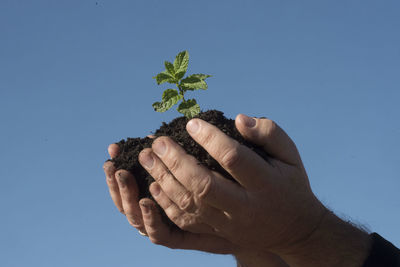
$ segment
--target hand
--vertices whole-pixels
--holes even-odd
[[[271,120],[250,118],[240,114],[236,119],[236,127],[245,138],[263,148],[270,157],[266,162],[251,150],[228,137],[215,127],[199,119],[192,119],[187,125],[187,129],[192,138],[204,148],[238,183],[233,182],[199,164],[195,158],[189,155],[179,146],[167,137],[160,137],[153,144],[152,149],[145,149],[139,156],[139,160],[156,181],[150,187],[151,193],[170,219],[181,228],[204,233],[210,232],[242,247],[243,251],[274,252],[291,266],[361,266],[368,254],[371,242],[367,233],[342,220],[326,209],[313,194],[302,162],[295,145],[285,132]]]
[[[156,207],[154,202],[150,199],[141,199],[139,206],[138,193],[138,188],[135,180],[132,174],[125,170],[116,170],[112,162],[108,160],[103,166],[106,177],[106,180],[112,200],[120,212],[125,215],[129,223],[138,230],[143,235],[147,235],[153,243],[163,245],[171,248],[190,249],[222,254],[234,254],[241,249],[231,243],[219,237],[213,235],[192,233],[178,229],[172,229],[161,221],[161,215]],[[112,144],[107,148],[111,158],[116,157],[119,152],[119,148],[117,144]]]
[[[198,234],[192,233],[178,229],[172,229],[163,223],[159,211],[152,200],[148,199],[143,199],[138,202],[138,189],[134,177],[128,172],[124,170],[116,171],[111,161],[109,161],[103,165],[106,176],[106,179],[112,200],[120,212],[125,214],[130,224],[138,230],[143,235],[148,235],[150,240],[154,243],[172,248],[199,250],[214,253],[231,254],[235,255],[237,259],[243,266],[254,267],[260,266],[283,267],[287,266],[278,256],[268,252],[262,252],[251,250],[246,250],[227,241],[219,237],[212,235]],[[107,148],[111,158],[116,157],[119,152],[119,148],[117,144],[112,144]],[[182,214],[184,217],[188,215]]]
[[[115,205],[120,212],[125,215],[129,223],[138,230],[141,234],[145,234],[145,229],[143,221],[142,216],[141,210],[139,206],[138,199],[139,194],[138,187],[134,178],[132,174],[125,170],[116,170],[116,169],[111,161],[106,161],[103,166],[110,195]],[[115,158],[119,153],[119,146],[116,144],[111,144],[108,148],[108,152],[111,158]]]
[[[319,202],[312,192],[301,159],[294,143],[280,127],[269,119],[254,119],[240,114],[236,120],[236,126],[240,133],[250,141],[262,147],[271,157],[267,162],[248,148],[228,137],[213,125],[199,119],[192,119],[187,126],[187,130],[194,140],[198,143],[226,170],[234,177],[237,183],[231,181],[199,164],[195,158],[187,153],[168,137],[160,137],[155,140],[151,149],[146,149],[138,156],[141,163],[156,181],[150,187],[150,192],[172,221],[184,230],[197,233],[217,235],[239,246],[258,251],[272,251],[279,254],[289,253],[300,243],[308,238],[318,227],[327,212],[326,208]]]

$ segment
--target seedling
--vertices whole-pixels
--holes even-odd
[[[211,75],[201,74],[193,74],[184,78],[183,78],[187,71],[189,60],[189,55],[188,51],[183,51],[177,55],[173,63],[165,61],[165,70],[153,77],[156,81],[158,85],[165,83],[168,83],[176,85],[177,89],[166,89],[163,93],[161,102],[156,102],[152,105],[155,111],[164,112],[168,110],[182,99],[182,102],[177,106],[177,111],[181,113],[188,118],[192,118],[200,113],[200,108],[195,99],[185,99],[184,95],[188,91],[192,91],[201,89],[205,91],[208,87],[205,79],[212,76]]]

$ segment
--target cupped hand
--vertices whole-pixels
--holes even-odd
[[[209,252],[221,254],[237,254],[238,251],[243,252],[239,247],[224,239],[214,235],[193,233],[176,228],[172,228],[163,223],[159,211],[151,199],[145,198],[139,201],[138,196],[138,188],[135,179],[131,173],[125,170],[116,170],[112,162],[107,160],[103,166],[110,195],[115,205],[121,213],[125,215],[129,223],[138,230],[140,234],[148,236],[153,243],[158,244],[172,248],[199,250]],[[117,156],[119,152],[119,147],[115,144],[111,144],[108,148],[109,155],[112,159]]]
[[[260,266],[283,267],[287,266],[280,257],[272,253],[246,249],[214,234],[201,233],[205,225],[201,223],[192,223],[191,228],[194,232],[191,232],[168,226],[162,221],[160,212],[151,199],[145,198],[138,201],[138,188],[135,180],[132,174],[124,170],[116,170],[111,161],[108,161],[103,165],[110,194],[115,205],[122,214],[125,214],[128,221],[134,227],[143,235],[148,236],[151,242],[171,248],[184,249],[189,249],[221,254],[230,254],[235,255],[239,263],[254,267]],[[107,149],[111,158],[117,157],[120,148],[115,144],[111,144]],[[180,215],[185,221],[192,215],[182,211],[173,220],[178,221]],[[153,193],[160,189],[159,194],[164,194],[156,182],[150,187]],[[161,203],[165,206],[167,203]]]
[[[205,235],[215,235],[249,251],[272,251],[278,254],[290,253],[297,245],[307,239],[317,228],[327,212],[326,208],[319,202],[312,192],[299,154],[294,143],[280,127],[271,120],[252,118],[239,114],[236,120],[236,126],[243,137],[260,146],[267,152],[270,158],[266,161],[247,147],[230,138],[214,126],[199,119],[192,119],[187,125],[187,130],[194,140],[198,143],[226,170],[234,177],[236,183],[229,180],[199,164],[195,157],[188,154],[177,144],[167,137],[160,137],[155,140],[151,149],[145,149],[139,156],[139,160],[156,181],[150,187],[151,194],[173,222],[185,231]]]
[[[135,179],[131,173],[125,170],[116,170],[116,169],[111,161],[106,161],[103,166],[110,195],[115,205],[120,212],[125,215],[129,223],[138,230],[141,234],[145,234],[145,228],[143,222],[141,210],[139,206],[138,200],[139,192],[138,187]],[[108,152],[111,158],[115,158],[119,153],[119,146],[116,144],[111,144],[108,148]]]

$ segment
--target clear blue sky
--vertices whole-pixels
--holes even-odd
[[[0,5],[0,153],[0,266],[33,266],[235,266],[231,256],[216,256],[199,252],[175,251],[154,245],[132,229],[110,201],[101,165],[107,158],[106,149],[108,144],[126,137],[144,136],[179,114],[175,110],[161,115],[153,111],[151,104],[160,98],[162,90],[151,77],[163,69],[163,60],[171,60],[181,50],[188,49],[191,56],[189,73],[203,72],[214,75],[209,80],[209,90],[195,94],[202,109],[219,109],[232,118],[241,113],[257,116],[267,116],[277,121],[297,143],[308,171],[313,189],[320,199],[336,212],[368,227],[400,246],[400,155],[400,32],[399,1],[250,1],[165,1],[161,0],[131,1],[102,0],[84,1],[23,1],[1,0]]]

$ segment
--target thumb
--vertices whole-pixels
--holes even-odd
[[[291,165],[302,166],[300,155],[294,143],[286,133],[272,120],[265,118],[257,118],[249,117],[243,114],[239,114],[235,120],[236,127],[242,136],[249,141],[260,146],[270,155],[279,160]]]

